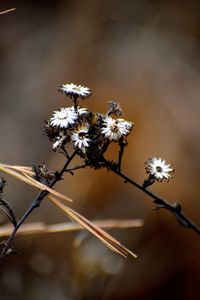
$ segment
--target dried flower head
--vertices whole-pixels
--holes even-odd
[[[88,136],[89,126],[89,124],[82,124],[78,126],[77,129],[72,132],[71,139],[74,143],[74,146],[79,148],[80,149],[84,149],[85,147],[89,147],[90,139]]]
[[[55,172],[48,169],[44,163],[42,164],[44,165],[33,165],[33,170],[35,174],[34,177],[35,179],[44,184],[50,184],[55,177]]]
[[[81,97],[83,100],[91,95],[91,90],[87,87],[83,87],[85,86],[78,85],[71,83],[69,84],[64,84],[60,86],[59,90],[60,92],[65,94],[65,95],[70,97],[71,98],[76,98]]]
[[[103,120],[103,126],[101,130],[102,134],[111,141],[117,141],[123,136],[125,136],[129,134],[131,129],[133,128],[133,123],[131,122],[129,122],[123,119],[114,119],[108,116]]]
[[[168,180],[171,178],[171,174],[174,170],[171,166],[171,164],[167,164],[165,160],[163,160],[160,158],[159,158],[154,157],[150,159],[144,164],[146,164],[146,168],[145,168],[148,175],[152,178],[158,181],[162,181],[164,179]]]
[[[75,111],[74,107],[72,106],[73,107],[61,108],[60,110],[56,111],[55,110],[52,117],[50,120],[51,125],[54,126],[62,128],[67,128],[70,126],[74,125],[77,119],[78,119],[78,115]]]
[[[121,116],[123,112],[122,111],[121,107],[119,103],[113,100],[108,102],[109,104],[109,110],[107,114],[108,116],[112,114],[116,115],[117,116]]]

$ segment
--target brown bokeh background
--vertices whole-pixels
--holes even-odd
[[[9,14],[0,16],[0,82],[1,98],[0,120],[1,136],[0,161],[4,163],[23,165],[46,162],[48,166],[54,169],[59,168],[63,162],[63,156],[52,151],[49,141],[42,134],[43,120],[49,118],[53,111],[70,103],[66,98],[57,92],[58,86],[63,83],[72,82],[89,86],[94,93],[84,104],[94,111],[107,112],[107,101],[115,99],[120,102],[126,119],[135,122],[135,130],[129,137],[129,144],[124,157],[123,172],[141,182],[145,179],[144,163],[150,156],[160,156],[173,164],[176,170],[174,177],[169,183],[155,184],[151,189],[171,201],[178,201],[182,204],[187,215],[200,225],[199,178],[200,162],[199,158],[200,146],[199,138],[200,94],[200,3],[196,1],[151,1],[147,0],[135,1],[128,0],[44,1],[0,1],[0,10],[16,7],[16,11]],[[16,237],[15,245],[22,255],[8,257],[0,269],[0,288],[2,300],[21,299],[39,300],[90,299],[133,299],[138,300],[149,299],[199,299],[200,247],[200,237],[189,230],[181,228],[175,219],[166,211],[154,211],[150,199],[112,174],[104,171],[81,170],[73,176],[66,176],[66,180],[58,184],[58,189],[74,199],[73,207],[90,219],[101,218],[142,218],[145,222],[142,229],[112,230],[111,233],[140,256],[138,260],[123,259],[112,253],[92,236],[85,233],[62,233],[43,236]],[[7,176],[8,181],[4,197],[12,203],[18,217],[22,215],[37,192]],[[62,222],[66,221],[66,216],[45,199],[40,208],[33,213],[28,221],[43,221],[49,223]],[[7,221],[2,212],[0,218],[1,224]],[[112,156],[117,155],[113,149]]]

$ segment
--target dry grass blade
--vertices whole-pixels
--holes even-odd
[[[18,235],[42,234],[47,233],[68,232],[75,231],[84,230],[83,226],[73,222],[68,222],[49,225],[46,224],[42,222],[38,222],[36,223],[30,223],[24,224],[20,227],[18,231]],[[131,220],[133,219],[128,219],[126,220],[97,220],[93,221],[93,224],[100,227],[101,228],[117,228],[121,229],[128,228],[134,228],[139,227],[143,225],[143,221],[140,219]],[[12,230],[12,225],[8,224],[0,227],[0,237],[5,237],[9,236]]]
[[[18,179],[19,180],[20,180],[34,187],[40,188],[40,189],[42,188],[38,187],[38,184],[36,184],[31,181],[23,175],[18,172],[10,167],[5,166],[7,165],[0,164],[0,170]],[[15,168],[16,170],[16,167]]]
[[[29,176],[28,174],[31,174],[32,176],[31,169],[30,171],[29,167],[13,166],[8,165],[0,164],[0,170],[22,181],[32,186],[40,189],[41,190],[45,190],[59,198],[60,198],[63,200],[71,202],[73,201],[72,199],[60,193],[41,183]]]
[[[35,173],[34,172],[32,168],[33,167],[23,166],[14,166],[6,164],[0,164],[3,166],[7,168],[15,170],[19,172],[22,172],[28,175],[33,176],[34,176]]]
[[[18,230],[17,235],[24,235],[35,234],[47,232],[46,231],[47,226],[43,223],[41,222],[37,222],[39,223],[31,223],[23,224]],[[10,235],[12,231],[12,226],[9,224],[5,225],[0,227],[0,237],[6,237],[10,236]]]
[[[34,179],[28,175],[24,174],[24,176],[28,178],[31,181],[36,184],[38,184],[38,187],[44,190],[46,190],[50,193],[63,200],[71,202],[73,201],[72,199],[58,192],[43,184]]]
[[[117,253],[123,256],[123,257],[127,257],[129,255],[133,256],[135,258],[138,256],[125,247],[110,235],[102,229],[97,226],[75,211],[66,206],[53,196],[49,195],[48,198],[55,204],[65,212],[68,216],[69,217],[78,223],[82,226],[89,231],[104,243],[112,250]]]
[[[3,11],[0,12],[0,15],[6,14],[11,12],[15,10],[16,10],[16,8],[13,8]]]

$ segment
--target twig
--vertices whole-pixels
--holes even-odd
[[[3,11],[0,12],[0,15],[6,14],[11,12],[15,10],[16,10],[16,8],[13,8]]]
[[[176,203],[171,204],[168,201],[145,188],[141,185],[135,181],[131,179],[113,166],[109,161],[105,161],[105,166],[117,175],[123,179],[127,182],[134,186],[149,196],[153,199],[153,203],[156,204],[156,209],[163,208],[169,210],[176,218],[180,225],[186,228],[189,228],[193,230],[197,233],[200,234],[200,228],[193,222],[182,212],[182,208],[180,204]]]
[[[121,171],[121,167],[122,159],[124,153],[124,149],[126,145],[123,141],[119,144],[120,147],[118,161],[118,170]]]
[[[32,203],[25,213],[19,221],[9,237],[5,242],[2,250],[0,256],[0,263],[2,262],[7,252],[11,246],[11,244],[17,232],[20,227],[31,213],[35,208],[39,207],[41,203],[45,196],[49,195],[49,191],[45,190],[45,191],[40,192],[38,196],[34,199]],[[64,172],[77,153],[76,149],[66,162],[61,170],[57,173],[55,178],[49,186],[50,187],[52,188],[62,177]]]
[[[65,170],[65,172],[68,172],[72,174],[73,176],[73,171],[75,170],[82,169],[88,166],[87,164],[81,164],[83,165],[79,165],[75,167],[68,169]]]
[[[182,212],[182,208],[180,204],[176,202],[172,204],[168,202],[168,201],[152,192],[146,188],[122,173],[119,169],[121,163],[121,159],[119,165],[119,161],[117,165],[105,160],[104,163],[104,167],[105,167],[109,170],[111,170],[117,175],[122,178],[127,182],[134,186],[149,196],[153,199],[153,203],[156,205],[156,209],[160,209],[161,208],[166,209],[172,213],[176,218],[179,223],[182,227],[189,228],[193,230],[197,233],[200,234],[200,228]],[[74,170],[87,167],[87,165],[81,165],[83,166],[78,166],[73,169]],[[68,169],[67,171],[72,171],[72,169]]]
[[[68,160],[70,156],[69,155],[65,147],[63,145],[61,148],[63,152],[59,152],[65,155],[63,156],[65,156]]]

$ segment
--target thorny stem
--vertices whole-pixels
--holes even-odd
[[[193,230],[197,233],[200,234],[200,228],[187,217],[182,211],[181,205],[177,203],[172,204],[163,198],[150,191],[135,181],[131,179],[125,175],[119,170],[115,167],[113,167],[112,163],[111,163],[107,161],[105,163],[105,168],[106,166],[109,171],[109,169],[124,180],[137,188],[149,196],[153,199],[153,203],[156,204],[156,209],[163,208],[169,210],[176,218],[180,225],[186,228],[189,228]]]
[[[1,252],[0,257],[0,263],[2,262],[7,252],[11,246],[11,244],[17,232],[20,227],[35,208],[39,207],[41,203],[45,196],[46,196],[50,193],[46,190],[45,191],[41,191],[37,197],[35,198],[30,206],[22,217],[18,222],[8,239],[5,241],[4,246]],[[60,180],[62,179],[63,174],[67,168],[70,163],[73,159],[77,153],[77,150],[75,150],[71,156],[70,155],[68,159],[65,163],[62,169],[58,172],[57,172],[55,177],[49,186],[51,188]]]

